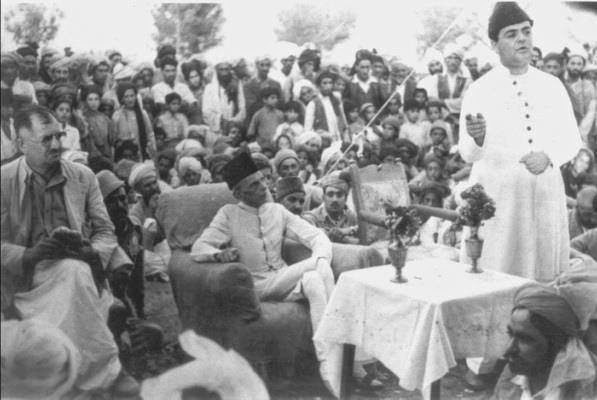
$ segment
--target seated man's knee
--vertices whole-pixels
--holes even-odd
[[[93,278],[90,266],[86,263],[80,260],[67,258],[59,260],[51,261],[41,267],[49,272],[51,272],[55,277],[64,278],[64,282],[68,279],[79,281],[86,281],[93,282]]]

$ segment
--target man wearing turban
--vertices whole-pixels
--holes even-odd
[[[255,290],[261,301],[293,301],[300,298],[305,298],[309,301],[312,326],[314,332],[323,316],[324,309],[333,289],[334,279],[330,265],[332,254],[332,245],[324,233],[301,218],[287,210],[283,205],[267,201],[270,195],[263,176],[248,153],[242,152],[227,164],[223,172],[224,179],[240,203],[225,205],[219,210],[210,224],[192,246],[191,257],[198,262],[220,262],[224,263],[239,262],[248,268],[253,277]],[[312,254],[310,258],[292,265],[287,265],[282,258],[282,244],[286,237],[301,243],[311,250]],[[327,365],[323,357],[327,352],[315,342],[322,378],[327,379]]]
[[[31,82],[19,78],[19,74],[24,67],[24,58],[16,52],[4,53],[1,54],[1,79],[0,84],[2,89],[11,89],[13,94],[17,96],[22,96],[29,103],[37,104],[37,100],[35,94],[35,90]]]
[[[178,175],[180,178],[183,186],[189,186],[198,185],[201,180],[201,175],[203,168],[201,162],[193,157],[188,156],[180,158],[178,162]]]
[[[456,116],[460,113],[463,96],[472,80],[463,76],[461,66],[463,58],[463,51],[455,45],[448,45],[444,50],[444,61],[446,65],[446,74],[439,73],[431,75],[423,79],[419,82],[418,87],[427,90],[428,99],[442,100],[446,105],[450,113]]]
[[[150,279],[156,279],[164,282],[168,281],[168,276],[166,272],[169,256],[163,257],[159,254],[162,250],[165,239],[165,235],[156,222],[155,215],[159,197],[162,192],[158,180],[157,171],[152,161],[147,161],[133,166],[128,179],[129,186],[141,197],[130,210],[130,216],[134,223],[142,226],[142,230],[145,264],[145,276]]]
[[[460,124],[463,128],[458,147],[464,161],[473,163],[469,184],[481,183],[496,203],[496,215],[481,228],[486,242],[480,262],[483,267],[544,282],[552,280],[568,262],[570,252],[565,191],[559,167],[574,157],[582,145],[568,96],[561,82],[556,78],[529,66],[533,48],[532,35],[533,20],[515,3],[501,2],[496,5],[489,22],[489,36],[502,63],[470,85],[464,99]]]
[[[587,299],[580,301],[579,297],[597,296],[597,285],[594,281],[581,292],[568,291],[569,281],[555,288],[534,284],[521,288],[516,295],[508,329],[511,341],[504,355],[508,363],[495,388],[494,399],[547,399],[551,400],[578,399],[594,399],[597,393],[596,356],[589,351],[581,339],[582,335],[581,317],[585,321],[586,310],[581,306],[588,304]],[[595,300],[590,304],[595,312]]]
[[[331,241],[339,243],[358,244],[358,220],[356,214],[346,206],[347,197],[350,186],[345,172],[335,171],[325,177],[322,181],[323,192],[324,192],[323,204],[311,211],[305,214],[305,219],[325,231]]]

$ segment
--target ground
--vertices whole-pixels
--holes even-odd
[[[180,327],[176,308],[169,283],[151,282],[146,282],[146,310],[150,321],[159,324],[165,331],[165,346],[161,351],[149,352],[142,354],[135,354],[125,358],[123,362],[131,374],[140,380],[157,375],[188,360],[187,357],[177,344],[177,337]],[[311,375],[289,379],[273,378],[267,385],[272,399],[314,400],[319,399],[334,399],[329,395],[316,373]],[[460,366],[453,369],[447,376],[442,379],[441,388],[441,399],[456,399],[479,400],[489,398],[489,392],[472,392],[465,387],[462,380],[464,368]],[[357,389],[351,399],[378,399],[417,400],[422,399],[421,393],[417,391],[413,392],[406,391],[400,387],[398,380],[395,376],[389,376],[385,382],[386,386],[383,390],[374,392]]]

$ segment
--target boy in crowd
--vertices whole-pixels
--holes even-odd
[[[406,120],[400,129],[400,138],[409,140],[420,148],[428,144],[428,140],[424,123],[420,119],[420,105],[414,100],[409,100],[405,102],[404,109]]]
[[[172,92],[165,96],[166,109],[158,118],[156,122],[156,126],[162,128],[166,134],[166,146],[171,148],[175,146],[180,140],[184,139],[189,124],[187,118],[180,110],[182,102],[182,98],[177,92]]]
[[[284,123],[284,114],[276,108],[281,94],[277,88],[268,86],[261,90],[261,98],[264,105],[255,113],[251,119],[247,133],[247,137],[249,141],[255,139],[262,148],[264,147],[271,146],[271,141],[279,124]]]

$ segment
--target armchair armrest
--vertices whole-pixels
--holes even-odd
[[[169,265],[171,282],[183,329],[194,329],[198,332],[214,339],[226,341],[226,332],[232,321],[242,321],[249,322],[258,319],[261,313],[259,300],[255,292],[252,278],[248,270],[242,263],[197,263],[191,259],[189,253],[181,250],[174,250]]]

